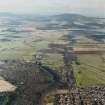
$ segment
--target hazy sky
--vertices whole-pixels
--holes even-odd
[[[51,14],[49,15],[53,14],[68,13],[77,13],[90,16],[103,16],[101,17],[105,16],[105,0],[0,0],[0,12],[9,12],[18,13],[25,14],[23,13],[38,14]]]

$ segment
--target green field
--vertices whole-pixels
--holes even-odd
[[[39,53],[38,50],[48,48],[48,44],[54,43],[57,44],[69,44],[71,43],[71,39],[67,41],[68,40],[63,40],[63,36],[68,34],[70,32],[66,31],[62,31],[56,30],[58,31],[52,30],[44,31],[40,30],[36,30],[36,32],[19,33],[9,32],[4,32],[0,33],[0,37],[4,41],[0,41],[0,60],[18,60],[16,59],[23,60],[35,60],[34,55],[36,55]],[[101,55],[79,55],[77,56],[79,64],[81,65],[77,65],[74,61],[73,66],[74,75],[76,80],[76,82],[78,87],[83,87],[83,88],[91,85],[102,84],[104,84],[105,82],[105,62],[102,61],[102,56],[105,58],[105,53],[102,54],[104,55],[100,56]],[[63,59],[63,55],[59,53],[46,53],[45,55],[44,53],[44,57],[41,61],[42,63],[52,69],[57,71],[65,82],[67,80],[65,67]],[[82,43],[96,43],[97,41],[90,38],[86,37],[82,35],[78,35],[74,37],[73,38],[73,39]],[[78,44],[73,43],[75,44],[72,46],[77,48],[82,47]],[[96,46],[104,49],[105,45],[104,44],[102,45],[100,44]],[[5,39],[5,42],[4,40]]]
[[[43,64],[48,66],[50,68],[58,72],[62,78],[62,80],[66,82],[66,80],[67,80],[65,67],[62,54],[45,54],[47,55],[43,58],[42,62]]]
[[[78,56],[78,63],[79,61],[80,65],[78,65],[74,63],[73,64],[74,75],[76,80],[77,86],[81,88],[84,88],[92,85],[105,84],[105,75],[104,77],[105,73],[105,61],[104,63],[99,55],[80,55],[82,56]]]
[[[38,50],[47,48],[49,43],[68,43],[63,41],[62,41],[61,37],[65,34],[66,34],[66,32],[52,31],[42,31],[38,30],[35,32],[20,33],[8,32],[1,32],[0,35],[1,40],[2,40],[4,41],[0,41],[0,60],[17,60],[15,59],[24,60],[32,60],[34,55],[38,53],[37,52]]]

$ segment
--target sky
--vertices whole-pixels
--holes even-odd
[[[42,15],[50,15],[66,13],[75,13],[82,14],[88,16],[92,16],[105,17],[105,0],[0,0],[0,12],[8,12],[20,14],[34,14],[39,15],[37,14]]]

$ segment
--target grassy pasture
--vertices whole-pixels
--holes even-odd
[[[0,35],[0,39],[5,38],[5,39],[9,39],[12,41],[0,41],[0,60],[16,59],[21,59],[19,60],[24,59],[29,60],[33,59],[33,55],[37,53],[38,50],[42,49],[47,48],[49,43],[68,43],[63,41],[62,40],[62,36],[67,33],[63,31],[59,32],[61,31],[45,31],[37,30],[34,32],[21,33],[7,32],[3,32],[5,33],[1,32]],[[17,37],[18,36],[20,37]]]
[[[74,74],[77,84],[78,87],[83,88],[87,87],[91,85],[104,84],[105,84],[105,62],[103,62],[103,61],[99,55],[79,55],[78,58],[79,63],[80,61],[80,65],[76,65],[74,62],[73,66]]]
[[[66,72],[64,63],[63,59],[63,55],[61,54],[45,54],[47,55],[43,58],[42,62],[43,64],[48,66],[50,68],[57,71],[62,77],[62,78],[65,82],[67,78],[66,77]]]

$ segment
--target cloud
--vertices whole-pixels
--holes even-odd
[[[95,16],[105,16],[105,0],[0,0],[0,11],[5,11],[20,13],[32,13],[39,14],[37,13],[44,14],[53,14],[69,12],[69,13],[73,12],[82,14],[86,15]]]
[[[72,11],[73,12],[82,14],[90,16],[104,16],[105,18],[105,0],[75,0],[76,1],[71,4],[72,5],[68,4],[64,6],[66,7],[64,7],[66,11],[69,11],[67,12]]]
[[[81,5],[80,10],[82,11],[86,14],[96,16],[105,16],[105,0],[80,0],[81,2],[80,3],[80,7]]]

